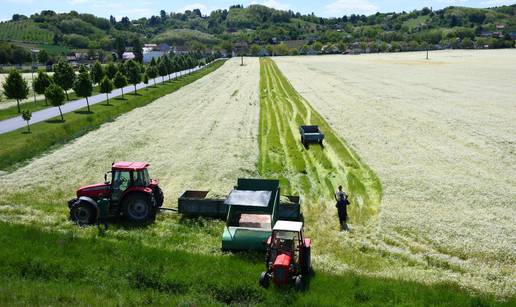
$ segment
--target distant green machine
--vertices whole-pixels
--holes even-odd
[[[188,216],[201,216],[219,218],[225,217],[226,221],[222,237],[222,250],[266,250],[266,240],[271,236],[273,227],[278,220],[297,221],[303,220],[300,210],[300,199],[296,196],[286,196],[282,202],[280,195],[279,181],[264,179],[247,179],[239,178],[235,187],[225,199],[207,199],[207,191],[186,191],[179,199],[179,213]]]

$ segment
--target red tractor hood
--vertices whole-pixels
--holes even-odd
[[[103,196],[107,196],[108,193],[110,189],[110,184],[102,183],[97,183],[99,184],[87,185],[89,186],[84,186],[78,189],[76,193],[78,198],[79,197],[84,196],[95,198]]]

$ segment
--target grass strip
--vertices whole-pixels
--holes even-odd
[[[104,123],[112,121],[117,117],[136,108],[144,106],[163,96],[171,93],[186,85],[191,83],[214,71],[224,64],[224,60],[215,62],[200,70],[193,73],[165,83],[139,90],[137,95],[129,94],[124,95],[124,100],[120,97],[110,99],[110,104],[101,103],[90,106],[92,113],[88,113],[86,107],[64,115],[65,123],[61,122],[59,116],[30,126],[33,133],[28,134],[24,128],[0,135],[0,170],[9,171],[17,167],[22,163],[53,148],[64,144],[97,128]]]
[[[312,278],[307,291],[299,294],[290,288],[261,289],[258,284],[258,277],[263,268],[261,257],[253,257],[245,253],[220,256],[202,255],[181,251],[169,252],[150,247],[138,241],[114,240],[108,234],[104,236],[96,235],[86,238],[78,236],[79,230],[67,232],[44,231],[34,226],[16,225],[0,222],[0,297],[0,305],[10,306],[15,305],[89,306],[102,304],[103,306],[152,304],[157,305],[183,305],[282,306],[291,305],[314,306],[396,305],[411,306],[514,306],[515,301],[498,302],[491,296],[479,296],[461,291],[455,285],[439,284],[430,286],[407,281],[373,278],[354,275],[338,276],[318,271]]]
[[[271,59],[261,59],[260,102],[260,133],[259,137],[260,155],[258,165],[259,170],[262,176],[270,178],[280,178],[281,186],[285,193],[303,194],[308,201],[316,202],[322,199],[331,200],[338,185],[342,184],[348,192],[352,203],[357,206],[351,207],[355,222],[366,220],[377,213],[381,198],[382,191],[379,178],[358,156],[343,139],[339,137],[322,116],[318,114],[302,96],[298,94]],[[324,147],[317,145],[310,145],[307,149],[302,145],[300,139],[299,126],[307,124],[318,125],[325,135]]]

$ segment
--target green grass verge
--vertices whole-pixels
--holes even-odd
[[[44,109],[52,107],[52,106],[46,103],[44,99],[40,100],[36,100],[35,104],[33,100],[20,104],[21,111],[28,110],[34,112]],[[18,112],[17,105],[12,105],[14,106],[4,109],[0,109],[0,120],[4,120],[22,115]],[[65,103],[71,101],[84,98],[83,97],[79,97],[70,89],[68,94],[69,98],[69,101],[65,101]],[[92,96],[99,94],[98,86],[94,86]],[[32,96],[29,96],[30,100]]]
[[[244,254],[227,254],[222,256],[202,255],[181,251],[168,252],[162,249],[148,246],[141,242],[129,240],[116,240],[93,233],[84,239],[77,235],[78,230],[65,232],[43,231],[33,226],[13,225],[0,221],[0,305],[70,305],[89,306],[102,304],[103,306],[152,304],[157,305],[247,305],[278,306],[293,305],[316,306],[353,306],[357,305],[374,306],[382,305],[413,306],[507,306],[514,305],[514,300],[498,304],[492,297],[471,295],[460,291],[454,285],[444,284],[428,286],[412,282],[378,279],[353,275],[341,276],[318,272],[312,278],[307,293],[296,293],[290,288],[280,289],[273,287],[267,290],[258,286],[258,277],[263,268],[261,257]]]
[[[64,115],[65,123],[61,122],[59,117],[35,124],[31,126],[32,134],[27,134],[24,128],[0,135],[0,170],[10,170],[15,168],[18,164],[45,152],[54,147],[65,144],[71,140],[99,127],[103,123],[114,120],[118,116],[135,108],[144,106],[163,96],[171,93],[186,85],[191,83],[219,68],[225,61],[217,61],[206,67],[189,75],[184,76],[164,84],[160,84],[155,87],[151,86],[138,91],[138,95],[126,94],[124,101],[120,98],[110,99],[110,106],[103,103],[90,106],[92,113],[87,113],[85,108]]]
[[[260,102],[260,134],[259,138],[260,154],[258,165],[259,170],[262,176],[272,178],[280,178],[281,186],[286,193],[303,194],[308,201],[315,202],[321,199],[331,200],[338,185],[343,185],[348,193],[352,202],[351,213],[354,217],[354,222],[366,220],[377,213],[382,193],[380,181],[375,174],[346,143],[343,139],[338,136],[324,119],[298,94],[271,59],[261,59]],[[318,125],[325,135],[324,148],[318,145],[310,145],[308,149],[302,145],[300,140],[299,125],[308,124]]]

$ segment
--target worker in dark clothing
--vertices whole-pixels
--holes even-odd
[[[349,230],[348,226],[347,225],[347,206],[351,203],[349,203],[347,194],[343,191],[342,190],[342,186],[338,186],[338,190],[335,194],[336,206],[338,213],[339,221],[341,226],[341,230]]]

